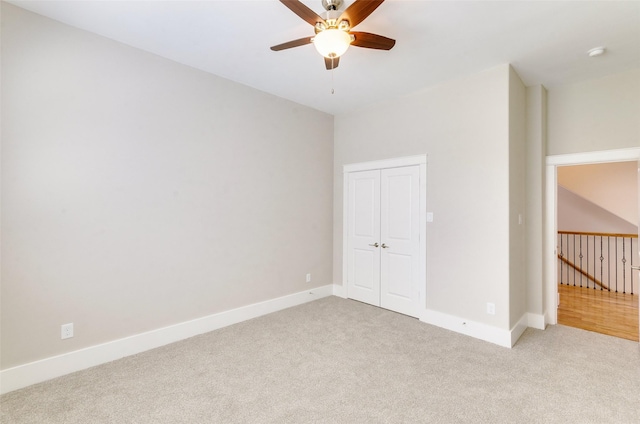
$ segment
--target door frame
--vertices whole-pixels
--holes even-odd
[[[546,157],[546,206],[544,231],[544,250],[545,278],[543,298],[545,306],[545,324],[557,325],[558,290],[557,285],[557,177],[557,166],[565,166],[617,162],[640,161],[640,148],[621,149],[558,155],[551,155]]]
[[[427,189],[426,180],[427,154],[387,159],[343,165],[343,263],[342,282],[344,293],[344,297],[348,298],[348,253],[347,249],[348,241],[348,207],[349,183],[348,174],[354,172],[393,168],[409,166],[419,166],[419,246],[420,271],[419,278],[423,283],[419,288],[418,303],[418,316],[421,317],[426,309],[426,292],[427,288],[426,273],[426,232],[427,214],[426,201]]]

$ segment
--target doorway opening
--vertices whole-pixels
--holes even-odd
[[[557,167],[557,204],[558,310],[558,323],[565,325],[631,340],[638,341],[638,277],[631,267],[638,264],[638,186],[637,163],[633,161],[563,166]]]
[[[640,148],[625,149],[552,156],[547,157],[546,166],[545,280],[545,289],[546,321],[550,324],[562,323],[567,318],[581,323],[580,327],[593,331],[599,331],[595,328],[586,328],[588,324],[594,327],[594,316],[601,321],[607,320],[608,324],[598,324],[606,327],[616,320],[621,321],[621,327],[626,329],[626,333],[631,333],[630,338],[620,334],[611,334],[616,336],[638,340],[638,297],[640,290],[640,276],[637,269],[640,259],[637,245],[628,243],[616,259],[611,236],[605,231],[574,231],[593,234],[573,235],[560,228],[566,224],[566,217],[561,216],[567,210],[559,210],[559,203],[566,194],[561,192],[567,187],[559,187],[559,173],[561,179],[564,166],[571,171],[570,167],[581,165],[612,164],[618,162],[631,162],[628,167],[635,166],[636,178],[636,186],[632,193],[626,195],[635,197],[635,204],[638,208],[638,166],[640,159]],[[624,272],[627,286],[623,287],[618,282],[618,292],[616,293],[614,280],[608,281],[609,267]],[[623,231],[619,235],[635,235],[635,243],[637,243],[638,210],[636,209],[635,216],[627,219],[636,228],[631,232]],[[631,300],[629,308],[635,308],[621,313],[619,294],[625,294],[624,298]],[[588,315],[581,315],[576,309],[578,303],[590,311]],[[603,184],[609,196],[619,187]],[[631,323],[623,318],[616,318],[610,308],[631,319]],[[569,217],[577,224],[584,218],[570,213]],[[575,244],[578,250],[575,257],[569,251]],[[632,296],[630,282],[632,277],[634,286]],[[586,269],[587,253],[590,268]],[[608,300],[606,310],[602,299]],[[566,293],[564,289],[573,290],[572,294]],[[619,260],[623,265],[613,265]],[[572,308],[570,312],[565,312],[565,308]],[[580,246],[581,238],[583,243],[581,253]],[[581,260],[584,267],[578,267]],[[602,240],[603,250],[599,249]],[[622,262],[620,255],[626,259]],[[586,191],[593,191],[592,187]]]

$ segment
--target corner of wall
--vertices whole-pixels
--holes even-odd
[[[526,180],[526,219],[525,225],[526,251],[525,257],[527,304],[526,310],[530,313],[538,316],[543,314],[544,296],[544,263],[543,259],[544,237],[545,207],[545,187],[546,171],[545,167],[546,145],[546,90],[542,85],[526,87],[526,147],[525,158]]]
[[[521,320],[522,315],[526,313],[527,293],[525,266],[526,261],[525,226],[527,220],[526,205],[526,88],[515,70],[510,64],[509,68],[508,101],[508,139],[509,161],[509,326],[512,327]]]

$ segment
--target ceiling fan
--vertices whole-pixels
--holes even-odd
[[[298,39],[270,47],[274,51],[278,51],[313,43],[320,54],[324,56],[326,69],[330,70],[338,67],[340,56],[345,53],[350,45],[359,47],[383,50],[390,50],[395,44],[395,40],[383,36],[365,32],[350,31],[369,16],[385,0],[356,0],[341,14],[338,9],[343,5],[343,0],[322,0],[322,4],[326,11],[323,18],[298,0],[280,0],[285,6],[314,27],[315,36]]]

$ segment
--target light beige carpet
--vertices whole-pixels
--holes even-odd
[[[421,323],[414,319],[353,301],[329,297],[124,359],[6,394],[0,398],[0,422],[9,423],[370,423],[640,423],[640,350],[637,343],[561,326],[553,326],[544,331],[528,329],[513,349],[507,349]]]

